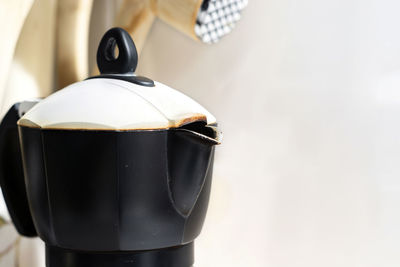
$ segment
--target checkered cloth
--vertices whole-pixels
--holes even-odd
[[[208,43],[213,43],[218,42],[220,38],[229,33],[234,27],[237,21],[240,20],[241,14],[242,9],[246,7],[248,3],[248,0],[204,0],[204,1],[198,14],[196,23],[195,28],[195,33],[203,42]]]

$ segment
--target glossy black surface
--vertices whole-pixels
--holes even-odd
[[[50,246],[46,246],[46,266],[51,267],[128,267],[132,266],[137,267],[189,267],[193,265],[194,261],[194,246],[192,242],[186,245],[161,249],[155,250],[150,250],[127,252],[104,253],[94,252],[72,251]]]
[[[12,106],[3,119],[0,128],[0,184],[8,209],[11,218],[15,226],[20,233],[26,236],[36,236],[37,234],[32,219],[26,194],[22,162],[17,123],[19,116],[19,103]]]
[[[106,131],[58,130],[42,130],[34,128],[20,127],[20,132],[28,195],[34,221],[40,237],[49,245],[76,250],[103,251],[129,251],[162,248],[181,245],[192,241],[199,234],[203,224],[207,207],[211,182],[213,146],[199,138],[195,138],[185,130],[134,131],[128,132]]]
[[[115,74],[132,73],[136,70],[138,59],[138,55],[133,41],[130,36],[126,31],[121,28],[116,27],[109,30],[104,34],[99,44],[97,52],[97,62],[99,70],[103,74]],[[118,56],[115,55],[115,51],[116,45],[118,48]]]
[[[92,79],[101,78],[114,79],[121,80],[129,82],[143,86],[153,87],[155,86],[154,81],[148,78],[141,76],[137,76],[132,74],[130,75],[126,75],[106,74],[101,74],[101,75],[89,77],[87,80]]]
[[[101,74],[87,79],[102,78],[109,78],[123,80],[143,86],[147,86],[151,87],[155,86],[154,81],[148,78],[140,76],[136,76],[134,73],[136,69],[138,61],[138,56],[135,44],[129,34],[124,29],[116,27],[109,30],[105,33],[100,42],[97,53],[97,64]],[[115,50],[118,46],[118,56],[115,55]]]

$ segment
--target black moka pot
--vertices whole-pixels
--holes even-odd
[[[210,193],[214,148],[221,141],[215,118],[200,105],[188,97],[162,84],[134,74],[137,62],[136,50],[130,35],[120,28],[113,28],[106,33],[100,43],[97,55],[97,61],[101,74],[65,88],[40,101],[16,103],[7,113],[0,126],[0,182],[9,212],[18,231],[25,236],[39,236],[46,244],[46,264],[50,267],[106,267],[110,266],[161,267],[188,267],[194,265],[193,242],[200,232],[205,218]],[[118,45],[118,57],[113,53]]]

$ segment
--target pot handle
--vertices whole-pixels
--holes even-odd
[[[17,122],[22,114],[21,115],[21,110],[26,102],[14,104],[6,114],[0,125],[0,183],[4,198],[11,218],[18,232],[22,235],[32,237],[37,235],[32,218],[28,202],[24,178],[23,166],[19,138]]]

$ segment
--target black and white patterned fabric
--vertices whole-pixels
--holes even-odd
[[[201,8],[197,16],[197,19],[195,27],[195,32],[199,39],[206,43],[214,43],[219,41],[221,37],[227,34],[234,28],[237,21],[240,20],[241,15],[241,11],[247,6],[249,0],[204,0]]]

